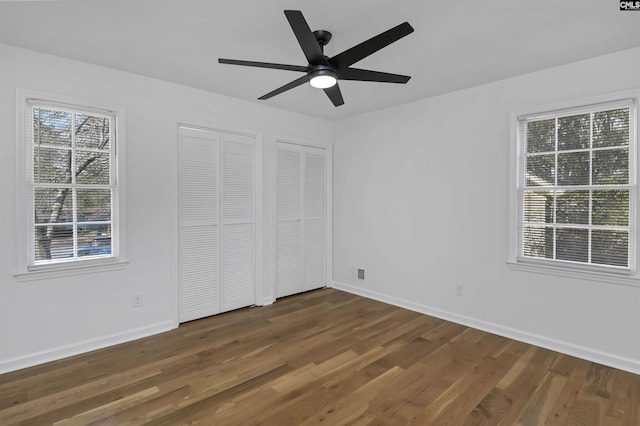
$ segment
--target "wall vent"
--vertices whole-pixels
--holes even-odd
[[[365,270],[360,268],[358,268],[357,271],[357,278],[361,280],[364,280],[365,278]]]

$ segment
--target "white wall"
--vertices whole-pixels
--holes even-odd
[[[640,87],[640,49],[635,49],[497,82],[343,120],[337,123],[334,151],[334,277],[336,287],[401,305],[592,359],[640,372],[640,288],[511,270],[507,266],[509,130],[509,116],[512,111]],[[353,267],[365,267],[366,281],[356,280]],[[455,283],[463,284],[464,296],[456,296]]]
[[[2,204],[0,213],[0,372],[168,329],[176,325],[177,317],[171,303],[177,291],[174,250],[177,149],[177,122],[216,128],[245,130],[261,134],[264,151],[264,195],[263,300],[267,302],[274,299],[275,171],[275,137],[309,140],[319,144],[333,142],[330,122],[131,74],[0,44],[0,197]],[[123,105],[126,109],[128,256],[130,263],[124,270],[38,281],[20,282],[15,279],[17,234],[16,229],[16,88],[50,92],[66,96],[95,99],[108,104]],[[133,310],[131,303],[132,293],[143,293],[144,306]]]

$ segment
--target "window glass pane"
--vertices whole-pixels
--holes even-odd
[[[552,191],[545,190],[547,191],[525,191],[523,195],[524,199],[524,219],[526,222],[549,223],[553,223],[553,195]]]
[[[110,184],[110,175],[109,158],[108,154],[102,154],[93,152],[77,151],[76,156],[76,179],[78,184]]]
[[[72,225],[63,225],[59,226],[36,226],[35,231],[35,239],[34,243],[35,251],[35,260],[40,261],[61,259],[73,257],[73,229]]]
[[[61,149],[55,149],[36,147],[34,149],[34,157],[33,170],[34,182],[39,183],[71,183],[71,150]]]
[[[558,228],[556,231],[556,259],[579,262],[588,262],[588,229]]]
[[[80,148],[99,149],[109,150],[110,141],[110,122],[109,118],[82,114],[76,114],[76,146]]]
[[[548,152],[555,151],[555,119],[550,119],[546,120],[527,122],[527,131],[526,135],[527,153]]]
[[[593,179],[593,184],[627,184],[629,181],[629,152],[628,148],[612,149],[593,151],[593,163],[592,167]]]
[[[78,208],[77,218],[78,222],[88,222],[111,221],[111,189],[83,189],[79,188],[77,191],[77,210]]]
[[[592,197],[592,224],[597,225],[628,226],[629,222],[629,190],[606,190],[604,191],[594,191]]]
[[[553,258],[553,228],[541,227],[534,227],[526,226],[523,230],[523,256],[542,258]]]
[[[564,153],[558,154],[558,185],[589,185],[589,152],[582,152]]]
[[[593,122],[593,147],[621,146],[629,144],[629,108],[618,109],[594,113]]]
[[[555,155],[538,155],[534,156],[527,156],[527,167],[526,186],[546,186],[555,184]]]
[[[34,199],[34,215],[35,223],[52,223],[73,222],[72,194],[70,188],[35,188]]]
[[[40,107],[33,108],[33,138],[34,144],[71,146],[71,113],[62,111],[50,110]]]
[[[108,225],[98,225],[93,224],[89,225],[80,225],[78,232],[78,256],[80,257],[104,255],[108,255],[112,254],[112,248],[111,227]]]
[[[566,117],[562,117],[558,119],[558,150],[563,150],[584,149],[589,148],[590,142],[590,113]]]
[[[556,223],[573,224],[589,224],[589,191],[560,191],[556,193]]]
[[[624,267],[628,266],[628,251],[629,237],[627,232],[621,231],[599,230],[594,230],[592,233],[592,263]]]

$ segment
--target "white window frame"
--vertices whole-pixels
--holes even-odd
[[[122,269],[127,265],[126,226],[126,209],[124,203],[126,199],[125,170],[125,140],[124,136],[125,110],[123,106],[108,105],[103,102],[24,89],[18,89],[16,93],[16,109],[17,113],[16,132],[16,174],[17,246],[17,271],[15,275],[19,282]],[[30,141],[32,120],[31,111],[34,103],[65,109],[107,114],[113,118],[112,129],[113,133],[112,154],[112,223],[113,255],[101,257],[69,260],[61,262],[37,263],[33,259],[34,247],[34,230],[32,190],[34,186],[32,182],[33,158]]]
[[[595,281],[601,281],[624,285],[640,286],[640,277],[636,268],[638,264],[638,236],[637,219],[639,202],[638,197],[638,147],[640,115],[639,101],[640,97],[640,89],[621,92],[541,106],[536,106],[512,112],[510,116],[509,159],[508,255],[507,264],[510,269],[528,272],[539,273]],[[518,186],[521,172],[520,165],[522,143],[520,131],[520,120],[526,117],[535,117],[554,116],[560,112],[571,110],[577,114],[581,110],[591,110],[594,106],[632,101],[629,123],[630,128],[629,153],[630,182],[629,263],[628,268],[602,266],[575,262],[566,262],[550,259],[540,259],[519,256],[519,248],[520,222],[517,216],[522,213],[519,208]]]

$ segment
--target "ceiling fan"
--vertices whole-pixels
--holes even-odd
[[[314,87],[323,89],[329,98],[336,107],[345,104],[337,80],[349,80],[395,83],[405,84],[412,77],[408,76],[354,68],[350,66],[355,63],[409,34],[415,31],[407,21],[365,41],[330,58],[324,55],[323,47],[330,42],[332,34],[325,30],[317,30],[312,32],[301,11],[285,9],[284,13],[299,43],[308,62],[307,66],[292,65],[219,58],[219,63],[303,72],[306,74],[262,96],[258,99],[265,100],[308,82]]]

